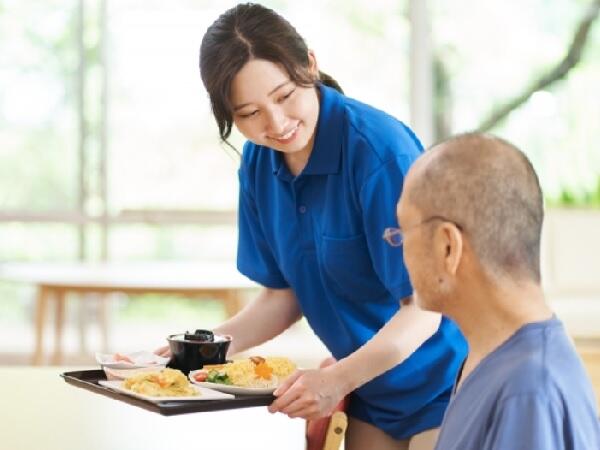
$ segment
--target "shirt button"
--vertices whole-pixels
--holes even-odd
[[[303,205],[298,208],[298,209],[301,214],[304,214],[305,213],[307,209],[306,206]]]

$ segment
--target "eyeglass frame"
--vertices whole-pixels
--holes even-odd
[[[464,231],[462,226],[456,222],[447,218],[443,216],[438,215],[434,215],[429,217],[414,225],[405,230],[395,227],[389,227],[385,228],[382,237],[390,246],[395,247],[399,247],[403,245],[404,241],[404,235],[409,231],[417,228],[434,220],[439,220],[453,224],[457,228],[462,232]],[[394,236],[399,236],[400,238],[399,242],[393,242]]]

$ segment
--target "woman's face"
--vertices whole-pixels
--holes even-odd
[[[258,145],[263,145],[288,154],[307,154],[311,153],[319,111],[319,101],[315,87],[304,87],[296,85],[281,66],[265,60],[255,59],[245,64],[232,81],[231,92],[231,102],[233,106],[233,120],[238,130],[249,140]]]

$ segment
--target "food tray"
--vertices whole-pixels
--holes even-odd
[[[97,383],[101,380],[106,380],[105,373],[101,370],[83,370],[66,372],[61,374],[65,381],[71,385],[145,409],[154,412],[167,416],[191,413],[253,407],[270,405],[274,401],[275,397],[271,394],[261,395],[237,395],[232,399],[179,401],[152,402],[116,392]]]

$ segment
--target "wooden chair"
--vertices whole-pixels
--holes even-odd
[[[307,422],[306,436],[307,440],[306,450],[339,450],[344,438],[348,423],[347,417],[344,411],[346,402],[344,401],[337,407],[341,409],[335,411],[331,416]]]
[[[339,450],[344,438],[348,423],[348,420],[345,411],[348,405],[348,398],[346,397],[337,405],[331,416],[309,421],[307,421],[306,430],[306,439],[307,441],[306,450]],[[335,363],[335,359],[331,357],[326,359],[320,364],[320,368],[322,368]]]

